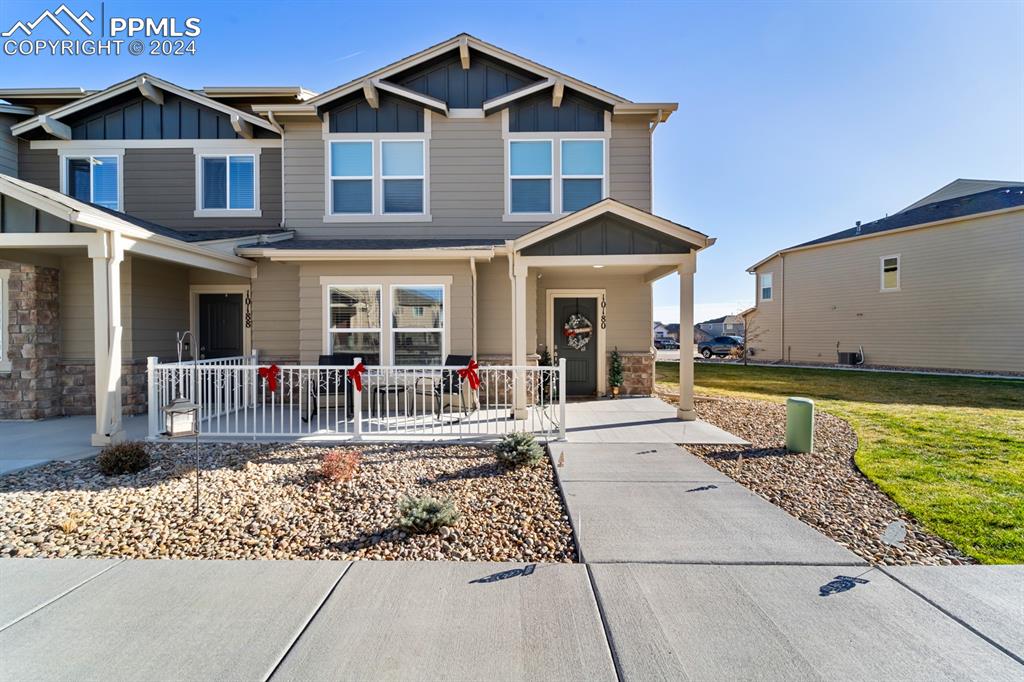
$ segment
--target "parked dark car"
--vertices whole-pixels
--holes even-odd
[[[671,338],[656,338],[654,341],[655,348],[665,350],[673,350],[679,348],[678,342]]]
[[[725,357],[742,351],[744,346],[742,340],[731,336],[719,336],[707,341],[698,344],[698,351],[706,360],[713,356]]]

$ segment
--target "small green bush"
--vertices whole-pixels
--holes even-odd
[[[543,448],[536,440],[532,434],[524,433],[513,433],[503,437],[496,446],[498,462],[507,467],[530,466],[536,465],[545,458],[545,453]]]
[[[108,476],[137,473],[150,466],[150,458],[144,443],[139,441],[127,441],[122,443],[106,446],[97,457],[97,463],[102,473]]]
[[[407,496],[399,501],[398,510],[398,527],[409,534],[433,532],[444,526],[452,526],[459,520],[460,515],[454,503],[450,500],[441,500],[428,496]]]

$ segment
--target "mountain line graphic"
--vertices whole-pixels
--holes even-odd
[[[48,9],[43,11],[36,20],[28,23],[17,21],[8,31],[1,33],[2,37],[10,37],[20,30],[28,37],[44,20],[49,19],[66,35],[71,35],[71,31],[59,20],[57,15],[63,14],[88,35],[92,35],[92,30],[85,25],[84,20],[94,21],[95,17],[87,10],[78,16],[63,3],[57,9],[52,12]]]

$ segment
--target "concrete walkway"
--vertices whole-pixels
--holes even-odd
[[[97,455],[100,449],[90,446],[90,436],[95,430],[95,416],[74,416],[35,421],[0,421],[0,475],[51,461],[70,461]],[[124,417],[123,426],[130,439],[143,439],[147,433],[147,416]]]

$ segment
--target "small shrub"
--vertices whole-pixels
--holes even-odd
[[[147,468],[150,464],[150,458],[144,443],[139,441],[127,441],[122,443],[106,446],[97,457],[97,463],[102,473],[108,476],[137,473]]]
[[[354,477],[361,460],[361,453],[351,450],[333,450],[324,455],[321,464],[321,473],[324,478],[336,483],[350,482]]]
[[[496,446],[496,456],[500,464],[509,467],[532,466],[542,461],[545,457],[544,449],[536,440],[532,434],[524,433],[513,433],[502,438]]]
[[[399,528],[408,533],[426,533],[433,532],[444,526],[452,526],[459,520],[460,515],[454,503],[450,500],[441,500],[428,496],[413,497],[408,495],[399,501],[398,510],[399,515],[397,524]]]

